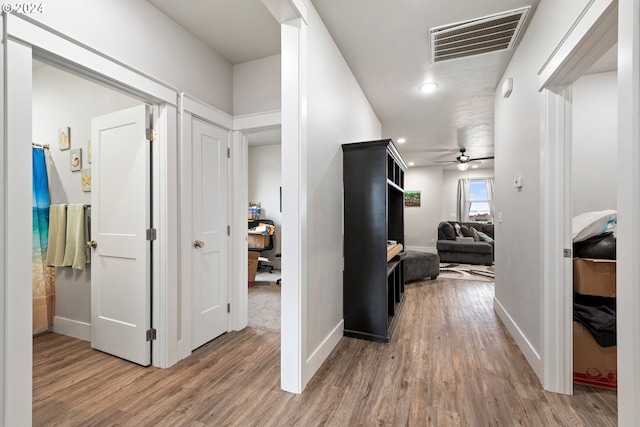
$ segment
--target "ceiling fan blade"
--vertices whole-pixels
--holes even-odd
[[[469,159],[469,161],[485,160],[494,159],[494,156],[491,156],[487,157],[477,158]]]
[[[445,163],[449,163],[454,164],[452,163],[457,163],[457,161],[434,161],[434,163],[440,163],[444,164]]]

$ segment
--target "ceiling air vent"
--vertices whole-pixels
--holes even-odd
[[[475,55],[499,51],[512,48],[531,8],[527,7],[513,10],[454,24],[446,25],[430,29],[431,50],[432,62],[438,62]]]

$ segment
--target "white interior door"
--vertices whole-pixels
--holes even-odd
[[[143,105],[98,117],[92,120],[92,210],[91,235],[96,245],[92,250],[91,287],[91,344],[93,348],[145,366],[151,363],[151,346],[146,337],[150,324],[150,252],[151,242],[147,240],[146,232],[150,225],[150,144],[146,137],[146,131],[149,127],[150,117],[149,106]]]
[[[228,300],[228,199],[227,180],[228,158],[227,154],[228,144],[228,132],[193,117],[192,122],[192,179],[193,185],[192,228],[193,232],[192,281],[192,349],[197,348],[227,331],[228,323],[228,313],[227,308]]]

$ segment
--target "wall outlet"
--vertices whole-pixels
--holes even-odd
[[[434,245],[435,243],[435,239],[433,238],[431,238],[431,244]]]

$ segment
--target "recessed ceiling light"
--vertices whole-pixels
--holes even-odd
[[[419,90],[422,92],[426,93],[430,93],[434,91],[438,88],[438,84],[434,82],[428,82],[419,86]]]
[[[404,138],[398,138],[397,142],[400,143],[405,143],[406,141],[406,139]]]
[[[413,166],[416,164],[414,162],[410,162],[409,161],[408,166]]]
[[[472,165],[472,168],[475,169],[479,167],[478,165]]]

